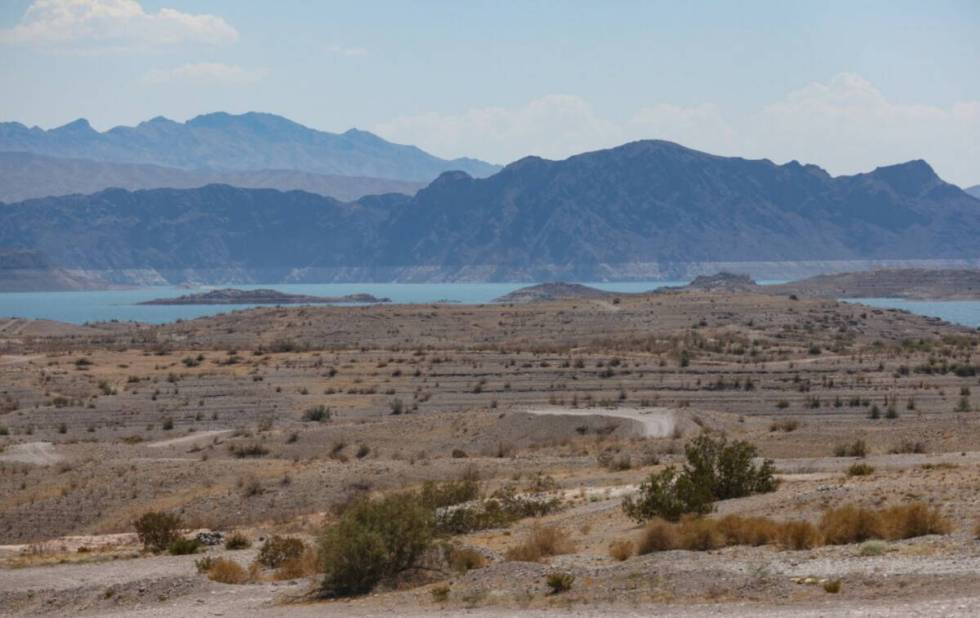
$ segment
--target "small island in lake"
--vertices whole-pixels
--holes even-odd
[[[327,297],[285,293],[270,289],[243,290],[227,288],[169,298],[163,298],[142,302],[141,305],[209,305],[232,304],[271,304],[275,305],[296,304],[366,303],[388,303],[392,301],[388,298],[379,298],[369,294],[361,293],[332,297]]]

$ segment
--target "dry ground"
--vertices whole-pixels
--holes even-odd
[[[980,508],[980,393],[978,333],[931,319],[855,305],[754,295],[675,293],[623,298],[615,302],[573,301],[526,305],[258,309],[157,327],[115,323],[80,327],[22,320],[0,321],[0,540],[0,607],[20,614],[212,615],[221,613],[277,616],[471,613],[475,615],[641,615],[976,615],[980,598],[980,544],[972,533]],[[433,601],[433,584],[383,592],[350,602],[295,602],[310,584],[303,580],[234,586],[212,583],[194,572],[194,557],[155,557],[138,554],[129,522],[148,509],[179,512],[191,527],[246,530],[256,538],[280,531],[312,538],[339,505],[357,493],[389,491],[457,477],[467,468],[478,469],[488,491],[509,484],[562,497],[563,509],[543,519],[455,538],[486,553],[490,565],[450,579],[447,600]],[[952,534],[887,543],[879,555],[866,555],[855,545],[801,551],[740,547],[704,552],[672,551],[618,561],[609,556],[611,542],[636,539],[641,529],[623,515],[620,503],[651,471],[682,460],[683,444],[703,430],[750,441],[775,462],[782,481],[777,492],[718,503],[718,512],[816,521],[826,508],[848,503],[878,507],[918,500],[937,506],[954,525]],[[574,550],[541,563],[506,562],[503,553],[541,523],[559,525]],[[847,477],[853,458],[835,456],[836,447],[861,439],[867,444],[871,476]],[[549,596],[543,577],[557,568],[576,575],[572,591]],[[320,405],[331,413],[325,423],[303,419]],[[841,594],[826,594],[819,581],[840,578]],[[242,447],[258,447],[256,457],[237,457]],[[255,552],[234,552],[244,565]]]

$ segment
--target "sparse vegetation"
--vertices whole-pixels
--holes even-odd
[[[563,529],[557,526],[541,526],[535,525],[530,531],[524,541],[508,549],[505,553],[505,558],[510,561],[531,562],[538,562],[552,556],[570,553],[574,551],[574,547],[567,534]]]
[[[324,575],[320,587],[320,595],[328,597],[361,595],[369,592],[382,580],[413,568],[431,542],[434,534],[433,512],[421,504],[417,496],[410,493],[401,493],[373,500],[364,499],[358,500],[346,509],[338,522],[326,528],[320,539],[320,560]]]
[[[725,438],[715,439],[703,433],[685,447],[687,462],[680,471],[670,467],[649,477],[641,486],[637,496],[628,496],[623,503],[624,512],[631,518],[640,522],[659,516],[674,522],[685,514],[703,514],[712,511],[714,501],[773,491],[776,487],[773,462],[766,460],[757,465],[753,461],[757,455],[757,448],[745,442],[728,443]]]
[[[178,515],[160,512],[147,512],[133,522],[139,541],[143,544],[145,551],[160,552],[167,550],[174,542],[178,540],[182,522]]]

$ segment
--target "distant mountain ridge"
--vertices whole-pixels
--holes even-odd
[[[259,170],[235,171],[191,170],[147,164],[111,163],[79,159],[55,157],[22,152],[0,152],[0,201],[13,202],[42,197],[66,195],[77,193],[90,194],[109,188],[121,188],[132,190],[159,188],[193,188],[213,184],[226,184],[246,188],[272,188],[282,190],[302,190],[351,202],[365,195],[396,192],[411,195],[424,186],[422,182],[351,176],[326,175],[294,170]]]
[[[49,130],[13,122],[0,123],[0,151],[32,153],[56,157],[80,158],[104,162],[150,164],[187,169],[232,170],[298,170],[313,173],[429,182],[444,171],[461,170],[478,177],[493,174],[499,167],[474,159],[444,160],[429,154],[414,146],[393,144],[369,132],[354,129],[338,134],[314,130],[277,115],[253,112],[237,115],[218,112],[198,116],[183,123],[157,116],[134,127],[120,126],[98,133],[84,118]]]
[[[980,185],[976,185],[965,189],[965,192],[979,199],[980,199]]]
[[[924,161],[913,161],[852,176],[833,177],[817,166],[714,156],[668,142],[644,141],[555,161],[531,157],[513,163],[491,177],[477,180],[462,172],[446,172],[415,195],[368,196],[350,204],[298,191],[282,192],[215,185],[189,190],[105,191],[93,195],[38,199],[0,207],[0,247],[36,251],[52,266],[103,278],[109,283],[248,283],[358,281],[570,281],[678,279],[728,269],[765,278],[793,278],[810,274],[886,266],[980,267],[980,201],[940,179]]]

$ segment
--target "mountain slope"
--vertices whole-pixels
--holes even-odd
[[[487,179],[474,179],[460,173],[447,173],[422,190],[389,226],[386,236],[393,239],[380,258],[384,264],[422,265],[522,273],[531,279],[602,277],[604,272],[628,272],[632,265],[713,262],[980,258],[980,202],[939,179],[925,162],[915,161],[854,176],[834,178],[818,167],[712,156],[667,142],[645,141],[556,161],[526,157]]]
[[[208,170],[190,170],[146,164],[107,163],[82,159],[60,158],[21,152],[0,152],[0,201],[12,202],[41,197],[79,193],[90,194],[112,187],[132,190],[158,188],[187,188],[200,187],[210,184],[225,184],[246,188],[272,188],[282,190],[301,190],[331,197],[344,201],[352,201],[369,194],[396,193],[413,194],[425,184],[421,182],[350,176],[325,175],[291,170],[216,171]]]
[[[965,189],[965,192],[979,199],[980,199],[980,185],[976,185]]]
[[[462,172],[448,172],[412,197],[396,194],[366,197],[350,204],[306,193],[213,186],[190,190],[104,191],[95,195],[40,199],[0,207],[0,247],[37,251],[53,266],[103,274],[112,281],[200,282],[510,280],[530,281],[681,278],[729,267],[769,279],[888,265],[980,266],[980,201],[938,178],[922,160],[881,168],[869,173],[834,178],[818,167],[718,157],[665,142],[646,141],[556,161],[528,157],[485,179],[474,179]]]
[[[497,170],[496,166],[472,159],[443,160],[412,146],[393,144],[371,133],[352,129],[342,134],[317,131],[276,115],[251,112],[239,116],[220,112],[198,116],[182,124],[159,116],[134,127],[116,127],[100,134],[84,118],[48,131],[14,122],[0,123],[0,151],[18,151],[60,157],[80,158],[117,163],[143,163],[188,169],[249,170],[265,169],[298,170],[321,174],[373,177],[427,182],[446,170],[463,170],[475,176],[489,175]]]
[[[0,247],[37,250],[49,264],[97,275],[109,283],[221,282],[282,281],[305,268],[356,261],[389,211],[410,198],[399,194],[369,197],[356,204],[347,204],[325,197],[298,191],[283,192],[267,189],[242,189],[221,185],[211,185],[196,190],[161,189],[132,192],[114,188],[89,196],[76,195],[35,200],[0,206]]]

